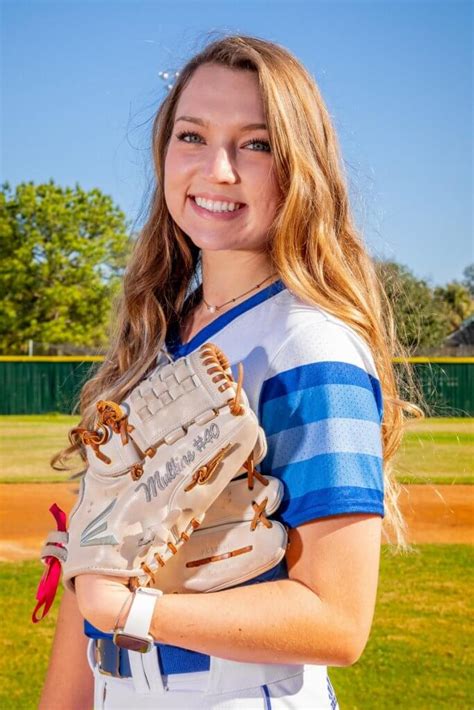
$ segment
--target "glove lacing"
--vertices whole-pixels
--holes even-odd
[[[134,430],[133,426],[128,423],[128,416],[117,403],[107,400],[101,400],[96,403],[97,417],[96,429],[91,430],[81,427],[76,427],[71,430],[71,436],[79,435],[84,446],[90,446],[98,458],[107,464],[111,463],[111,459],[100,450],[100,446],[106,444],[109,439],[109,429],[116,434],[120,434],[122,445],[126,445],[129,440],[128,434]],[[211,379],[215,383],[221,382],[218,388],[221,393],[235,384],[228,359],[222,351],[212,343],[206,343],[201,348],[200,356],[203,360],[203,365],[208,365],[207,374],[214,375]],[[236,416],[243,414],[244,408],[240,401],[243,382],[243,365],[239,362],[237,384],[235,395],[228,400],[230,411]],[[131,469],[132,480],[138,480],[143,472],[142,464],[135,464]],[[200,473],[198,483],[203,483],[213,472]],[[155,448],[150,447],[150,453]]]
[[[233,388],[235,381],[232,375],[229,360],[221,350],[214,343],[207,343],[202,346],[200,355],[203,360],[203,365],[212,365],[206,370],[209,375],[216,373],[212,379],[213,382],[217,383],[223,380],[225,381],[217,388],[222,392],[229,388]],[[240,402],[243,379],[243,367],[242,363],[238,363],[238,372],[237,387],[235,392],[235,396],[228,400],[230,411],[237,416],[244,412],[244,407]]]

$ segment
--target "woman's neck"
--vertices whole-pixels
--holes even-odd
[[[221,309],[230,307],[275,281],[278,276],[267,253],[243,252],[221,252],[203,253],[201,257],[202,263],[202,286],[201,297],[204,310],[210,313],[218,313]]]
[[[278,275],[272,267],[270,260],[256,259],[254,253],[251,260],[237,259],[237,263],[230,265],[228,254],[225,260],[221,258],[202,259],[202,283],[194,292],[180,320],[180,333],[182,342],[187,343],[195,334],[222,314],[273,283],[278,279]]]

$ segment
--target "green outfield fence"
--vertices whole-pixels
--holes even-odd
[[[0,414],[42,414],[55,412],[71,413],[78,396],[81,386],[104,358],[98,356],[80,357],[13,357],[1,356],[0,361]],[[429,409],[427,415],[449,417],[474,417],[474,411],[474,358],[462,357],[414,357],[409,359]]]

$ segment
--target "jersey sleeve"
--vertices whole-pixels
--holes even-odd
[[[268,451],[260,466],[262,473],[280,478],[284,484],[284,497],[276,517],[291,528],[316,519],[346,513],[372,513],[384,516],[383,491],[383,466],[381,424],[383,413],[382,393],[371,352],[364,340],[351,327],[330,320],[319,327],[299,327],[285,341],[270,364],[260,392],[258,408],[259,420],[267,435]]]

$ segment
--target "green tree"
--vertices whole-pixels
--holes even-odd
[[[470,263],[464,270],[463,273],[464,279],[462,283],[468,290],[472,298],[474,298],[474,263]]]
[[[474,312],[474,302],[468,288],[461,283],[454,281],[442,287],[435,288],[434,293],[435,298],[439,304],[440,310],[444,311],[448,322],[449,332],[453,332],[458,329],[462,322]]]
[[[422,349],[436,346],[441,344],[443,340],[450,332],[448,316],[446,310],[435,297],[433,290],[426,281],[417,278],[406,266],[390,261],[378,261],[375,266],[383,284],[394,313],[397,335],[400,341],[410,354],[414,354]]]
[[[46,184],[35,185],[31,182],[19,184],[13,192],[8,182],[0,188],[0,352],[4,354],[24,354],[28,339],[49,344],[72,343],[79,346],[100,347],[106,343],[111,303],[122,275],[129,244],[125,216],[109,197],[96,188],[86,192],[76,183],[74,189],[60,187],[51,180]]]

